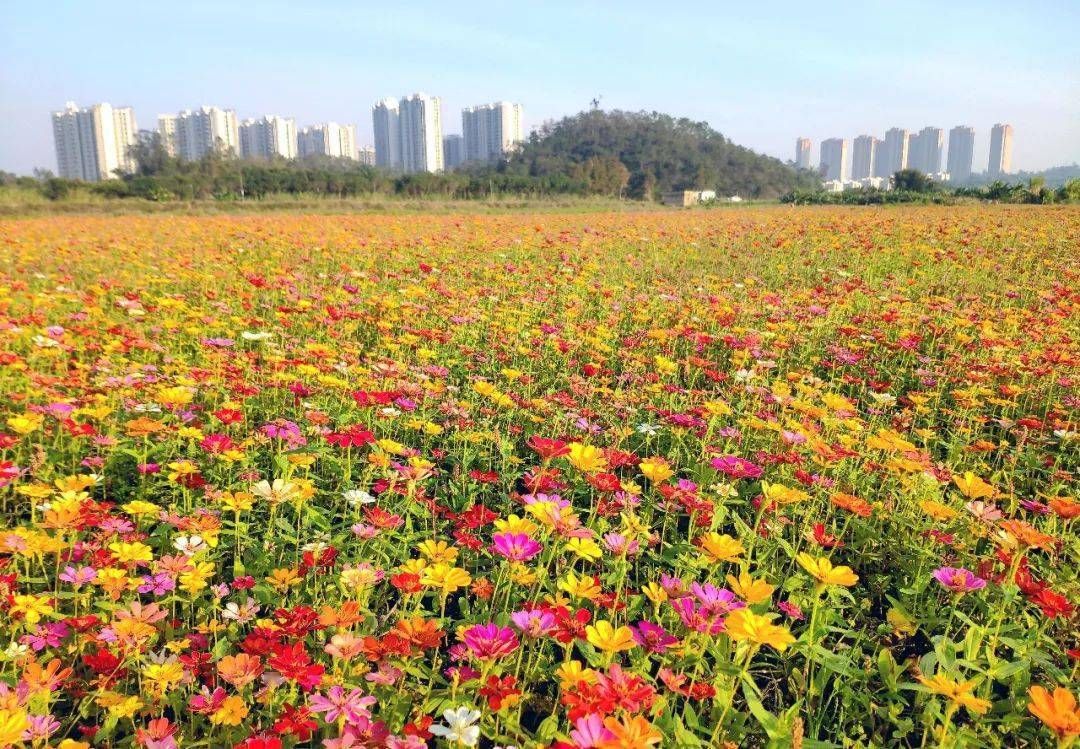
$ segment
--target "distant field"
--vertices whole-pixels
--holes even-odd
[[[867,209],[764,207],[646,211],[604,201],[449,203],[291,201],[177,206],[206,215],[107,215],[115,205],[0,205],[0,212],[50,214],[0,219],[0,626],[0,746],[171,746],[488,747],[1046,747],[1080,734],[1077,706],[1080,423],[1080,208],[976,206]]]

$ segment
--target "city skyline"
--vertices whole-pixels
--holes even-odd
[[[947,140],[943,128],[929,125],[916,132],[896,127],[888,128],[884,141],[870,134],[861,134],[853,138],[833,137],[822,140],[819,147],[819,158],[816,165],[810,161],[813,139],[803,136],[796,137],[793,163],[800,168],[819,172],[826,181],[857,182],[875,178],[887,178],[901,169],[914,169],[938,179],[948,178],[951,182],[964,182],[976,174],[1004,177],[1013,172],[1011,163],[1015,131],[1011,124],[996,123],[990,130],[988,141],[990,154],[984,169],[974,162],[975,145],[977,141],[976,129],[966,125],[956,125],[949,130]]]
[[[422,2],[384,14],[373,5],[311,2],[301,9],[269,0],[257,15],[233,6],[194,0],[184,14],[153,4],[107,4],[90,1],[49,7],[21,4],[10,7],[0,38],[0,168],[27,174],[36,166],[55,169],[47,116],[68,100],[129,105],[150,124],[157,114],[206,103],[232,106],[242,119],[277,113],[295,118],[299,125],[331,121],[356,123],[359,143],[372,143],[370,107],[384,93],[423,90],[438,93],[447,112],[504,96],[528,103],[526,128],[583,110],[598,96],[604,109],[653,110],[708,123],[734,142],[787,161],[791,159],[791,110],[800,111],[800,130],[817,143],[839,132],[876,133],[878,122],[965,123],[982,132],[997,122],[1010,122],[1022,135],[1014,149],[1012,171],[1039,169],[1080,161],[1080,57],[1070,35],[1080,22],[1080,6],[1058,3],[1023,15],[1003,3],[908,4],[910,13],[934,19],[941,33],[927,36],[894,21],[882,7],[843,15],[844,32],[860,40],[860,65],[851,65],[850,50],[837,44],[834,14],[811,15],[794,3],[725,10],[721,26],[700,21],[716,8],[695,1],[656,12],[654,5],[628,3],[615,15],[601,8],[555,0],[541,7],[515,6],[509,13],[468,3],[468,12],[447,14],[444,7]],[[660,41],[655,54],[641,56],[627,42],[644,34]],[[717,79],[717,96],[701,96],[702,75]],[[979,138],[974,163],[986,164],[990,143]],[[124,42],[87,45],[85,39],[118,39]],[[701,75],[685,74],[688,64]]]

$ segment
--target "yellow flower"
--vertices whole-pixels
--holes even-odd
[[[970,499],[980,499],[993,497],[996,492],[993,487],[969,471],[959,476],[954,476],[953,480],[957,487],[964,495]]]
[[[109,700],[108,709],[110,716],[122,719],[127,718],[131,718],[144,704],[140,698],[136,696],[125,697],[121,695],[114,695],[114,699]]]
[[[654,582],[650,582],[642,588],[642,592],[654,605],[658,607],[669,599],[668,592],[658,583]]]
[[[920,504],[921,509],[929,516],[937,520],[946,521],[950,520],[956,517],[958,513],[951,508],[939,502],[932,500],[923,500]]]
[[[603,652],[612,653],[631,649],[637,646],[632,631],[629,627],[623,626],[616,628],[607,620],[598,620],[594,625],[586,626],[586,638],[589,643]]]
[[[122,564],[136,562],[149,562],[153,560],[153,556],[152,549],[148,546],[139,542],[130,543],[120,542],[115,542],[109,545],[109,550],[112,551],[118,562]]]
[[[440,563],[453,564],[456,560],[459,554],[458,550],[444,541],[427,540],[418,545],[417,550],[426,557],[433,563]]]
[[[667,461],[660,457],[650,457],[639,463],[639,468],[644,476],[654,483],[662,482],[674,475],[674,472]]]
[[[249,711],[242,697],[234,695],[226,698],[219,708],[210,716],[211,723],[215,725],[238,726],[248,714]]]
[[[1031,701],[1028,705],[1028,710],[1058,736],[1059,740],[1080,735],[1080,709],[1075,696],[1066,688],[1056,687],[1052,695],[1042,686],[1032,686],[1029,691]]]
[[[495,528],[501,532],[523,533],[532,537],[538,529],[537,524],[526,518],[522,518],[513,514],[504,519],[501,518],[495,521]]]
[[[14,416],[7,418],[7,425],[16,433],[24,436],[35,431],[41,426],[44,421],[44,417],[39,414],[33,413],[28,413],[20,415]]]
[[[162,405],[171,406],[185,405],[189,403],[193,400],[193,392],[189,387],[171,387],[160,390],[157,395],[157,402]]]
[[[748,608],[741,608],[732,612],[725,621],[725,631],[733,641],[748,641],[757,645],[768,645],[779,652],[783,651],[796,640],[786,628],[772,624],[771,619],[776,615],[757,615]]]
[[[218,501],[227,509],[237,514],[241,512],[253,509],[254,498],[251,494],[244,492],[224,492],[218,496]]]
[[[589,684],[594,684],[597,680],[597,673],[592,669],[583,667],[582,662],[575,660],[571,660],[563,663],[556,671],[555,674],[559,678],[561,688],[566,689],[576,688],[578,684],[583,681]]]
[[[471,575],[465,570],[442,563],[438,563],[425,568],[421,574],[421,583],[426,586],[439,589],[444,596],[460,588],[468,586],[472,581]]]
[[[917,676],[918,681],[928,688],[933,693],[941,695],[964,707],[970,712],[977,715],[983,715],[993,704],[989,701],[975,697],[972,693],[977,683],[973,680],[962,682],[956,681],[945,675],[940,673],[932,677]]]
[[[715,532],[710,532],[699,537],[696,542],[709,558],[716,562],[732,562],[745,552],[741,542],[727,534],[721,535]]]
[[[11,614],[21,614],[25,620],[27,624],[36,624],[45,616],[52,615],[55,611],[47,598],[30,595],[20,595],[13,595],[13,602],[10,609]]]
[[[572,443],[569,447],[569,453],[568,458],[572,465],[579,470],[586,473],[594,473],[604,471],[607,467],[607,462],[602,450],[594,446],[577,443]]]
[[[155,515],[161,510],[156,504],[141,500],[134,500],[127,503],[122,506],[125,512],[135,517]]]
[[[11,746],[18,746],[22,744],[22,734],[31,724],[25,711],[16,709],[0,709],[0,746],[6,747]]]
[[[737,577],[728,574],[726,578],[733,592],[749,604],[753,605],[769,599],[775,587],[762,580],[756,580],[750,575],[744,572]]]
[[[191,569],[179,575],[179,587],[193,596],[197,594],[207,587],[208,582],[215,572],[215,565],[210,562],[198,562]]]
[[[598,559],[603,555],[603,551],[593,539],[572,538],[566,543],[565,548],[569,551],[584,559],[592,561]]]
[[[156,691],[163,693],[169,689],[172,685],[180,682],[184,675],[184,668],[179,662],[173,661],[159,664],[151,664],[146,667],[143,672],[146,679],[152,682]]]
[[[828,558],[815,558],[806,553],[800,553],[796,558],[797,562],[810,574],[824,586],[837,585],[848,587],[854,585],[859,579],[848,566],[834,567]]]
[[[564,591],[570,596],[574,598],[581,598],[589,600],[594,600],[601,594],[601,588],[594,582],[593,578],[585,575],[576,578],[574,574],[571,570],[564,579],[558,584],[559,589]]]

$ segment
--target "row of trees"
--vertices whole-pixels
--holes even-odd
[[[962,198],[996,202],[1040,204],[1080,202],[1080,179],[1073,180],[1055,189],[1048,188],[1043,177],[1031,177],[1026,185],[1022,183],[1008,184],[999,180],[989,185],[951,189],[933,180],[918,170],[906,169],[896,172],[891,178],[892,190],[881,190],[872,188],[847,190],[842,192],[827,192],[823,190],[795,190],[781,197],[782,202],[797,204],[864,205],[906,203],[950,203]]]

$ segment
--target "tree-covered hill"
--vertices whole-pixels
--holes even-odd
[[[599,179],[615,180],[619,171],[616,159],[628,172],[627,194],[643,197],[650,193],[684,189],[715,189],[720,196],[740,195],[744,197],[773,198],[797,188],[813,188],[818,182],[812,174],[799,172],[777,159],[765,156],[733,143],[705,123],[654,112],[603,111],[595,109],[570,116],[536,130],[511,159],[506,168],[536,176],[563,174],[588,177],[595,172]]]

